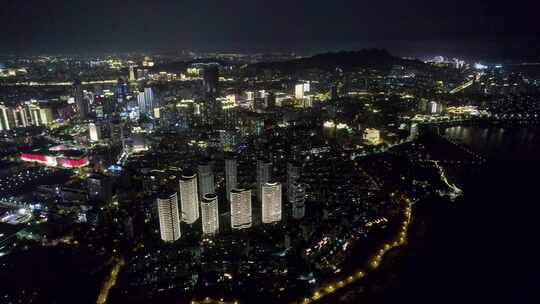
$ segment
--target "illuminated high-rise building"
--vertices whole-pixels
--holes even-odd
[[[101,132],[101,126],[96,124],[97,123],[89,123],[88,127],[89,129],[89,133],[90,141],[95,142],[99,141],[101,138],[102,137]]]
[[[192,172],[184,171],[180,179],[179,184],[180,197],[182,213],[182,220],[188,224],[192,224],[199,219],[199,212],[197,180],[197,174]]]
[[[81,81],[77,79],[77,80],[74,81],[73,88],[73,93],[77,110],[77,112],[80,118],[84,120],[88,117],[89,113],[89,107],[88,100],[85,99]]]
[[[237,179],[238,178],[237,174],[237,170],[238,164],[236,159],[232,157],[229,157],[225,159],[225,169],[226,191],[226,196],[229,201],[230,201],[230,195],[232,190],[236,188],[238,184]]]
[[[2,105],[0,105],[0,131],[10,130],[14,128],[15,128],[16,125],[14,113],[13,113],[12,109],[6,106]]]
[[[295,198],[294,188],[293,185],[297,183],[300,176],[301,169],[300,164],[299,164],[295,162],[289,162],[287,165],[287,198],[289,202],[293,202]]]
[[[199,184],[198,186],[200,198],[202,198],[207,194],[211,194],[215,192],[214,176],[211,165],[208,163],[200,163],[197,169],[198,173],[197,175]]]
[[[272,223],[280,221],[282,216],[282,188],[280,183],[265,183],[262,188],[262,223]]]
[[[146,112],[151,113],[153,113],[153,111],[155,104],[154,92],[152,88],[150,87],[146,87],[145,89],[144,87],[144,92],[146,107]]]
[[[291,186],[295,189],[294,192],[295,197],[292,203],[292,214],[293,218],[298,220],[303,218],[305,215],[305,202],[306,198],[305,189],[305,185],[301,183],[296,183]]]
[[[120,102],[121,102],[126,99],[126,98],[128,91],[128,87],[125,82],[124,79],[120,78],[119,78],[117,82],[116,91],[117,101]],[[116,107],[114,110],[116,111]]]
[[[272,168],[272,164],[270,161],[259,159],[257,162],[257,169],[256,167],[257,173],[256,179],[257,187],[257,195],[258,201],[262,201],[262,189],[263,185],[267,183],[271,178]]]
[[[204,195],[201,201],[201,208],[202,224],[203,234],[208,235],[214,235],[218,233],[219,229],[219,220],[218,199],[216,194],[213,193]]]
[[[166,242],[173,242],[177,240],[181,237],[180,224],[180,215],[178,207],[178,201],[176,192],[162,192],[160,196],[158,197],[157,202],[158,215],[159,219],[159,224],[161,239]]]
[[[29,105],[29,108],[30,118],[34,126],[46,126],[53,122],[54,119],[52,109],[49,107],[43,107],[38,103],[33,103]]]
[[[294,162],[290,162],[287,166],[287,201],[291,204],[292,208],[292,214],[294,219],[300,219],[304,217],[305,213],[305,188],[303,184],[299,183],[299,180],[301,172],[301,164]]]
[[[304,97],[304,84],[298,84],[296,85],[295,86],[295,98],[298,99],[303,99]]]
[[[137,95],[137,99],[139,110],[140,113],[153,114],[153,110],[155,105],[154,102],[154,93],[152,88],[148,87],[147,88],[141,89]]]
[[[429,114],[434,114],[438,113],[438,106],[437,102],[431,101],[430,103],[429,101],[428,108]]]
[[[17,105],[13,111],[14,111],[15,123],[17,127],[27,127],[31,125],[31,121],[29,109],[27,106],[19,105]]]
[[[231,199],[231,225],[232,229],[243,229],[251,227],[252,223],[252,211],[251,190],[244,189],[243,187],[238,187],[231,191],[230,197]]]
[[[144,90],[139,90],[138,94],[137,95],[137,104],[139,109],[139,113],[145,113],[146,111],[146,104]]]
[[[128,81],[132,82],[135,81],[136,81],[134,67],[135,66],[131,65],[129,67],[129,76]]]
[[[251,227],[252,220],[251,197],[251,190],[247,190],[242,187],[238,187],[231,191],[231,225],[232,229],[242,229]]]

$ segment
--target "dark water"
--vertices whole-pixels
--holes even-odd
[[[540,160],[540,127],[536,126],[529,126],[525,127],[517,126],[494,126],[490,127],[466,126],[459,126],[448,128],[445,133],[446,136],[454,140],[461,142],[490,160],[500,161],[501,160]]]
[[[447,129],[446,136],[461,142],[486,158],[488,162],[479,169],[470,172],[464,179],[464,195],[460,205],[452,209],[452,216],[440,216],[434,219],[446,223],[449,227],[438,231],[433,244],[437,244],[444,238],[446,241],[434,246],[439,252],[429,258],[436,260],[446,260],[450,266],[446,275],[439,278],[446,284],[456,283],[454,293],[458,299],[466,300],[486,301],[494,303],[540,303],[540,297],[535,286],[540,274],[539,247],[534,240],[539,240],[540,224],[540,128],[536,126],[511,126],[473,127],[466,126]]]
[[[387,268],[371,276],[354,300],[337,303],[494,303],[540,303],[538,284],[540,276],[540,252],[538,242],[540,238],[540,127],[495,127],[457,127],[448,129],[446,135],[469,146],[472,150],[484,156],[488,161],[483,165],[463,171],[463,197],[454,202],[446,202],[440,197],[428,198],[416,204],[413,213],[413,223],[410,228],[408,245],[400,249],[395,258],[388,258]]]

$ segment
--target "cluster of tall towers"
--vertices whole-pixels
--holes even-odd
[[[197,172],[185,170],[179,180],[179,192],[162,192],[157,200],[161,239],[168,242],[176,241],[181,237],[180,226],[181,220],[191,226],[201,217],[203,234],[207,236],[216,235],[219,231],[219,218],[218,197],[215,192],[214,174],[210,163],[200,163],[197,168]],[[230,211],[231,229],[236,230],[250,228],[253,222],[252,189],[238,184],[238,161],[234,158],[226,158],[225,163],[225,183],[227,198],[230,204]],[[257,160],[255,192],[258,202],[262,204],[262,224],[268,224],[278,222],[282,220],[282,183],[271,181],[272,175],[272,163],[266,160]],[[301,166],[294,163],[289,163],[287,169],[287,197],[293,208],[293,217],[300,220],[304,215],[305,190],[299,182]]]

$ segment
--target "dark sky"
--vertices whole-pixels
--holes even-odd
[[[304,52],[343,48],[386,47],[392,52],[401,54],[426,55],[438,53],[502,56],[538,54],[540,43],[537,37],[539,32],[538,9],[534,7],[537,0],[458,0],[436,1],[414,0],[295,0],[149,0],[145,1],[125,0],[96,0],[88,1],[66,0],[1,0],[0,19],[0,52],[50,52],[164,50],[184,49],[233,51],[238,50],[268,51],[275,50]]]

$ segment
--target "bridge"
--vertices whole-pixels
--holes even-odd
[[[470,76],[468,76],[472,79],[467,80],[449,92],[450,94],[454,94],[462,91],[468,87],[470,87],[476,81],[480,80],[481,74],[479,73],[477,73]]]
[[[461,84],[457,87],[453,89],[448,93],[452,94],[455,94],[462,91],[468,87],[469,87],[474,83],[474,79],[470,80],[469,80]]]

